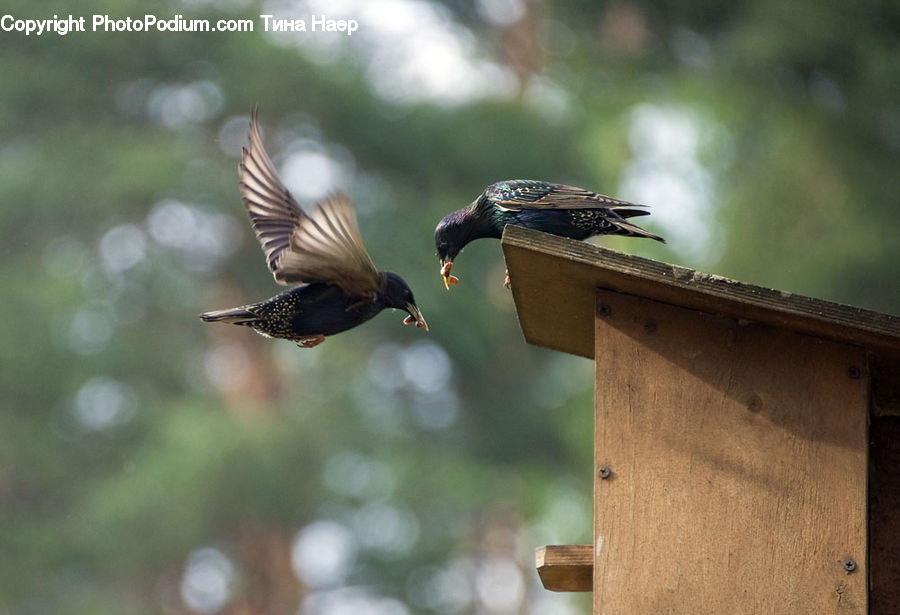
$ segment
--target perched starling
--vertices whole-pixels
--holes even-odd
[[[278,284],[300,284],[265,301],[235,308],[203,313],[201,319],[208,322],[222,321],[251,327],[264,336],[288,339],[305,348],[316,346],[328,336],[353,328],[374,317],[385,308],[398,308],[410,313],[402,322],[429,329],[406,282],[398,274],[377,271],[362,242],[354,210],[348,197],[340,192],[330,196],[308,211],[301,208],[280,180],[270,159],[263,146],[254,111],[250,123],[249,148],[244,148],[239,170],[241,196],[270,268]]]
[[[645,206],[618,200],[577,187],[534,180],[509,180],[491,184],[471,205],[445,216],[435,228],[435,243],[441,266],[440,273],[447,289],[459,280],[450,273],[453,261],[461,250],[471,241],[481,238],[501,238],[504,227],[511,224],[579,240],[602,234],[624,235],[649,238],[665,243],[664,239],[645,230],[626,219],[649,214]],[[508,275],[505,284],[509,285]]]

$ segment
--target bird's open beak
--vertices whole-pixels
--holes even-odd
[[[429,327],[421,312],[415,304],[407,303],[406,308],[410,315],[403,320],[404,325],[415,323],[417,328],[423,328],[427,331],[429,331]]]
[[[442,261],[442,265],[440,271],[446,289],[449,290],[451,285],[455,285],[458,283],[458,279],[456,276],[450,275],[450,271],[452,267],[452,261],[448,260],[446,262]]]

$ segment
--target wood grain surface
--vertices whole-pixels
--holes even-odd
[[[608,478],[595,477],[595,518],[594,613],[650,614],[667,613],[791,614],[866,613],[866,434],[868,394],[865,352],[858,348],[619,293],[598,290],[595,341],[596,387],[595,414],[595,464],[611,469]]]

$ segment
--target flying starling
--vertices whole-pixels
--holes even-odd
[[[251,116],[248,148],[244,148],[239,169],[241,195],[275,281],[281,285],[299,284],[265,301],[235,308],[203,313],[201,319],[208,322],[222,321],[251,327],[264,336],[288,339],[306,349],[324,342],[326,336],[337,334],[362,324],[386,308],[402,309],[410,313],[402,322],[429,329],[406,282],[398,274],[377,271],[363,244],[352,204],[344,193],[333,194],[307,211],[301,208],[281,181],[262,143],[255,111]]]
[[[649,214],[645,206],[619,200],[576,187],[533,180],[509,180],[491,184],[471,205],[445,216],[435,228],[435,243],[440,263],[440,273],[447,289],[459,279],[450,273],[454,259],[467,244],[478,238],[501,238],[504,227],[511,224],[582,241],[594,235],[608,234],[650,238],[665,243],[664,239],[647,231],[626,219]],[[508,274],[505,283],[509,287]]]

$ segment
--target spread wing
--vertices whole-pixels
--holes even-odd
[[[298,221],[290,238],[290,248],[284,252],[279,264],[279,269],[287,281],[322,281],[334,283],[346,290],[350,295],[369,298],[377,292],[381,285],[381,278],[363,244],[353,207],[347,194],[338,192],[324,199]]]
[[[278,284],[325,282],[336,284],[353,296],[370,297],[380,288],[380,277],[362,242],[354,210],[348,197],[342,193],[331,195],[307,212],[298,204],[279,178],[263,145],[254,110],[251,119],[248,148],[243,149],[242,161],[239,166],[240,191],[257,237],[265,254],[268,266]]]
[[[512,211],[547,209],[593,209],[604,208],[614,211],[624,218],[648,214],[644,206],[616,199],[574,186],[530,180],[513,180],[493,184],[485,190],[485,197],[501,210]]]

